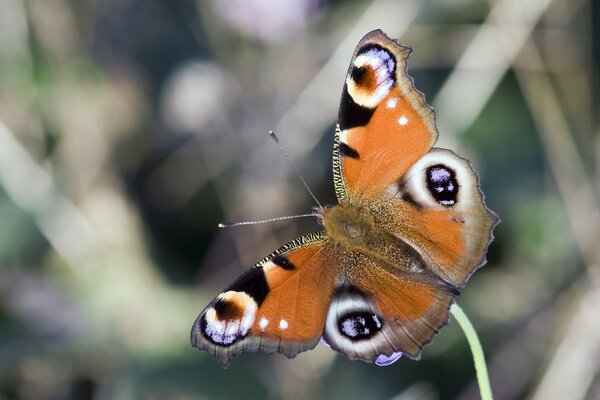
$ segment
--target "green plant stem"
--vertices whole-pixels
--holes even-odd
[[[493,400],[489,377],[482,347],[476,332],[473,326],[467,316],[459,305],[455,303],[450,307],[450,312],[459,324],[464,332],[470,347],[474,361],[477,379],[482,400]]]

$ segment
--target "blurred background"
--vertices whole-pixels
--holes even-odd
[[[439,146],[449,147],[472,160],[481,177],[488,206],[502,217],[488,254],[488,265],[474,275],[458,300],[481,335],[496,399],[600,399],[600,200],[600,159],[598,75],[600,56],[600,3],[588,0],[458,0],[450,2],[410,0],[173,0],[0,0],[0,399],[217,399],[240,398],[295,399],[477,399],[473,364],[465,338],[454,321],[439,334],[418,363],[404,358],[387,368],[349,360],[321,346],[290,361],[281,355],[247,354],[235,359],[227,370],[189,345],[189,329],[200,310],[233,279],[278,246],[318,227],[312,219],[218,230],[218,223],[305,213],[314,204],[266,132],[274,129],[322,203],[334,203],[331,167],[333,132],[342,85],[354,46],[365,33],[377,27],[415,49],[408,70],[438,113]]]

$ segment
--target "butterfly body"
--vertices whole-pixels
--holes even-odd
[[[325,207],[320,217],[327,237],[333,246],[340,254],[353,253],[358,253],[376,260],[385,265],[405,271],[416,271],[420,269],[417,263],[417,254],[403,241],[381,228],[382,224],[377,220],[369,208],[346,204]],[[344,263],[342,268],[350,275],[352,263]]]
[[[191,338],[194,347],[206,351],[225,365],[241,351],[281,352],[290,357],[314,347],[321,338],[332,348],[351,358],[388,365],[404,354],[418,359],[423,348],[448,321],[449,307],[472,273],[485,262],[485,254],[499,218],[485,206],[477,175],[468,162],[449,150],[432,147],[438,135],[433,112],[406,72],[406,60],[411,50],[375,30],[360,41],[353,56],[344,85],[333,150],[334,184],[339,204],[320,208],[315,211],[323,230],[294,240],[263,259],[215,298],[199,315],[192,329]]]

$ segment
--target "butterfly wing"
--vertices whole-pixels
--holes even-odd
[[[377,30],[369,33],[358,44],[350,64],[343,91],[334,146],[334,182],[339,202],[370,208],[381,226],[409,243],[420,252],[432,271],[456,286],[463,286],[472,272],[484,263],[485,252],[492,239],[492,231],[498,220],[497,216],[486,207],[479,187],[478,176],[467,161],[447,150],[431,149],[438,137],[434,112],[414,85],[407,73],[407,58],[411,51]]]
[[[470,275],[479,267],[485,263],[485,255],[490,242],[493,238],[492,231],[500,218],[486,207],[483,195],[480,189],[478,176],[468,161],[458,156],[450,150],[434,148],[410,168],[402,178],[388,188],[386,194],[380,198],[373,209],[382,227],[412,246],[417,251],[431,270],[447,281],[458,287],[463,287]]]
[[[205,350],[226,367],[233,357],[244,351],[280,352],[291,358],[299,353],[313,348],[318,342],[323,330],[328,306],[332,296],[336,271],[336,260],[331,257],[331,247],[323,233],[316,233],[296,240],[282,247],[258,263],[222,292],[201,312],[192,328],[191,335],[192,345],[200,350]]]
[[[339,254],[345,267],[336,281],[337,286],[329,309],[323,338],[329,346],[352,359],[359,359],[381,365],[386,365],[396,360],[400,355],[405,354],[414,359],[419,358],[422,349],[443,326],[447,324],[449,308],[458,292],[455,288],[426,270],[414,267],[412,271],[397,266],[393,267],[380,262],[361,253]],[[415,255],[411,263],[420,264],[419,256]]]
[[[412,79],[408,76],[406,59],[413,50],[387,37],[381,30],[369,32],[359,43],[352,58],[343,89],[334,146],[334,180],[337,197],[340,203],[375,199],[391,184],[401,176],[432,147],[438,136],[433,108],[429,107],[421,93],[415,89]]]

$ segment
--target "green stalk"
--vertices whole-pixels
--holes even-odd
[[[476,332],[473,326],[467,316],[459,305],[455,303],[450,307],[450,312],[459,324],[465,334],[471,350],[475,366],[476,374],[482,400],[493,400],[492,392],[490,384],[488,372],[482,347]]]

